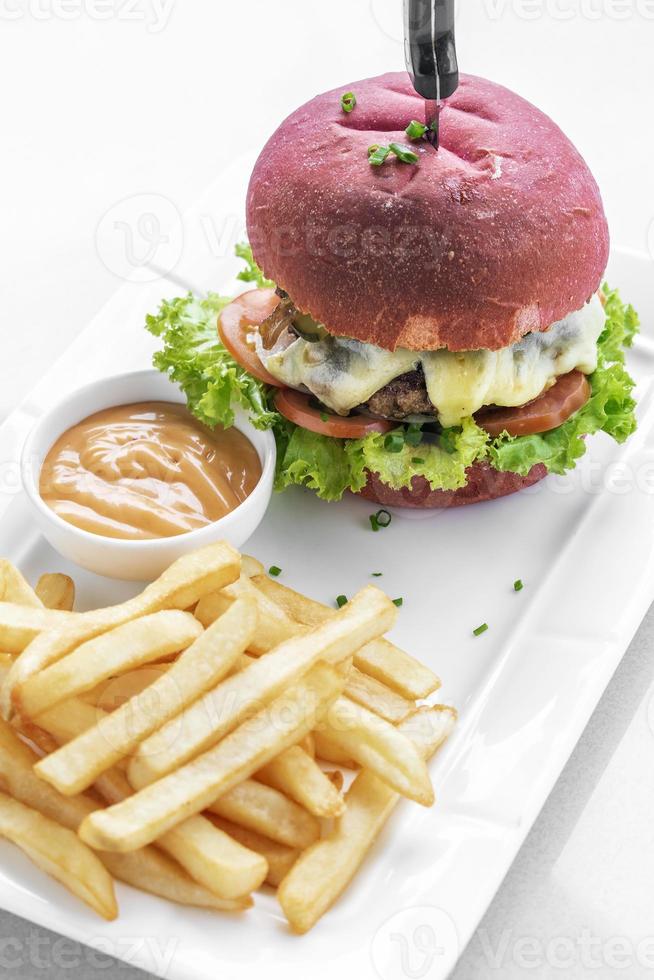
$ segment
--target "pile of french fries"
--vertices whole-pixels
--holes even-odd
[[[331,609],[268,578],[261,564],[221,542],[181,558],[139,595],[119,605],[84,613],[74,612],[75,584],[63,574],[44,575],[33,589],[10,562],[0,562],[0,649],[4,678],[0,694],[0,834],[22,848],[31,859],[107,920],[118,915],[113,878],[181,904],[235,912],[252,906],[252,893],[265,883],[273,888],[293,930],[303,933],[311,928],[348,885],[401,796],[428,807],[435,800],[426,762],[452,731],[457,714],[451,707],[416,705],[436,691],[440,682],[433,672],[384,638],[398,611],[382,591],[366,586],[339,610]]]

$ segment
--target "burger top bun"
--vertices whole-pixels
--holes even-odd
[[[538,109],[508,89],[481,78],[466,75],[441,112],[441,145],[438,153],[424,140],[410,144],[419,155],[419,164],[402,163],[392,154],[380,168],[368,164],[370,144],[410,143],[404,132],[411,119],[424,119],[424,104],[405,73],[390,73],[323,93],[293,113],[272,136],[257,161],[248,190],[247,224],[254,255],[266,275],[287,291],[298,308],[326,326],[330,332],[391,349],[497,349],[510,345],[530,331],[541,331],[583,305],[598,288],[608,257],[608,230],[598,188],[582,157],[558,127]],[[341,109],[341,94],[353,90],[358,103],[349,115]]]

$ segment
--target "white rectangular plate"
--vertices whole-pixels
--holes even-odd
[[[352,497],[335,506],[319,502],[312,493],[295,490],[275,498],[263,524],[247,548],[264,562],[282,567],[283,581],[327,602],[372,581],[405,600],[393,639],[436,669],[443,679],[442,699],[460,710],[459,728],[432,766],[438,804],[430,811],[402,802],[350,890],[307,937],[291,936],[271,894],[260,895],[254,910],[240,917],[182,909],[119,885],[120,920],[105,925],[8,845],[0,845],[0,901],[6,909],[172,980],[247,980],[265,974],[272,980],[332,980],[335,975],[397,979],[430,961],[429,978],[445,977],[468,940],[567,759],[654,595],[653,557],[654,413],[652,390],[654,343],[645,335],[630,355],[630,366],[639,381],[639,432],[622,448],[602,435],[589,440],[589,451],[574,473],[564,478],[552,477],[522,494],[488,504],[408,519],[396,515],[390,527],[373,535],[367,518],[373,507]],[[199,289],[224,286],[235,270],[230,244],[242,233],[242,201],[250,163],[240,160],[184,219],[186,246],[175,279],[125,285],[0,430],[0,554],[14,560],[32,580],[43,571],[64,570],[75,576],[82,608],[119,601],[134,592],[134,586],[100,579],[62,562],[33,529],[19,484],[17,453],[33,418],[70,389],[95,377],[148,365],[155,343],[142,328],[145,311],[156,309],[160,298],[180,293],[179,281]],[[646,335],[654,310],[647,288],[652,268],[644,256],[615,254],[609,278],[640,311]],[[471,630],[486,621],[487,633],[475,638]],[[512,590],[516,578],[524,580],[524,591]]]

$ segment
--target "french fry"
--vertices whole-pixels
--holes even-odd
[[[315,727],[320,718],[342,689],[344,678],[329,664],[319,663],[294,686],[230,734],[212,749],[121,803],[104,811],[91,814],[80,827],[80,835],[88,844],[103,850],[129,851],[152,841],[187,817],[204,809],[216,798],[247,778],[286,748],[296,743]]]
[[[319,659],[337,663],[344,660],[372,636],[381,634],[393,621],[397,610],[382,592],[369,586],[356,595],[346,608],[314,630],[292,638],[242,671],[233,675],[143,742],[137,750],[129,766],[129,779],[135,787],[140,788],[165,775],[216,743],[222,737],[257,711],[261,704],[275,697],[307,671]]]
[[[35,639],[43,634],[50,636],[67,624],[71,623],[79,614],[70,613],[27,606],[11,602],[0,602],[0,647],[11,654],[20,655]]]
[[[113,712],[131,699],[141,694],[174,666],[174,663],[153,663],[105,680],[91,690],[80,695],[81,699],[89,704],[97,707],[106,712]]]
[[[82,820],[91,812],[100,806],[97,802],[86,796],[64,797],[42,780],[34,773],[33,768],[39,757],[17,734],[4,720],[0,719],[0,783],[3,789],[16,799],[69,829],[76,831]]]
[[[3,716],[9,720],[13,710],[12,702],[14,691],[30,677],[70,653],[77,647],[103,633],[143,616],[165,609],[187,609],[194,605],[205,595],[220,589],[237,578],[240,572],[240,556],[227,542],[219,542],[181,557],[138,596],[119,605],[92,612],[79,614],[45,611],[47,617],[75,617],[69,620],[60,619],[60,628],[52,625],[32,630],[30,639],[34,640],[13,665],[3,684],[0,702]],[[3,610],[0,603],[0,646],[11,652],[21,652],[15,647],[9,647],[4,643]],[[47,633],[38,635],[45,628]],[[21,639],[25,639],[25,628]]]
[[[144,691],[98,721],[94,726],[39,763],[37,772],[63,793],[77,793],[91,785],[100,773],[131,753],[137,745],[168,721],[175,718],[182,710],[225,676],[243,652],[257,625],[257,607],[248,597],[239,600],[183,653],[174,664]],[[80,647],[77,652],[47,669],[41,677],[57,671],[83,652]],[[163,612],[136,622],[143,624],[155,617],[187,616],[183,613]],[[115,633],[108,633],[86,645],[108,641]],[[34,684],[42,678],[33,678],[24,688]],[[134,624],[129,624],[116,631],[125,630]]]
[[[203,908],[227,912],[239,912],[249,908],[254,904],[249,895],[236,899],[227,899],[221,898],[191,878],[176,861],[169,858],[156,847],[149,846],[132,852],[123,854],[106,852],[100,852],[99,857],[114,877],[136,888],[181,905]]]
[[[0,601],[14,603],[18,605],[35,608],[42,608],[43,604],[38,596],[18,569],[12,563],[5,559],[0,559]]]
[[[316,750],[316,754],[317,758],[325,762],[340,766],[349,769],[355,770],[359,768],[359,764],[324,732],[315,731],[313,734]]]
[[[299,933],[307,932],[342,893],[354,876],[400,797],[386,784],[369,771],[364,770],[358,774],[347,793],[345,814],[337,821],[331,834],[311,847],[301,855],[278,889],[278,897],[283,910],[292,928]],[[420,738],[420,750],[431,755],[453,729],[456,715],[450,708],[425,709],[418,723],[410,717],[400,728]],[[430,737],[425,730],[429,724],[428,719],[434,719],[434,734]]]
[[[282,792],[301,805],[310,813],[317,817],[329,818],[342,815],[344,807],[344,800],[329,778],[306,751],[298,746],[293,746],[279,755],[256,773],[256,779]]]
[[[96,724],[99,719],[103,717],[103,712],[99,709],[80,698],[70,698],[42,712],[38,719],[38,726],[54,737],[56,746],[69,741]],[[21,725],[30,724],[24,717],[21,721]]]
[[[237,899],[248,895],[262,884],[268,873],[267,862],[258,852],[247,848],[219,829],[203,816],[196,815],[189,818],[167,832],[156,843],[185,867],[194,879],[222,898]]]
[[[300,593],[265,575],[252,576],[252,583],[260,590],[292,620],[308,626],[315,626],[329,618],[332,611],[329,607]]]
[[[175,610],[167,610],[158,612],[124,624],[83,644],[73,652],[29,679],[16,690],[16,700],[22,713],[34,718],[57,703],[91,689],[106,678],[186,648],[202,634],[202,628],[191,614]]]
[[[381,638],[371,642],[357,652],[354,658],[354,665],[361,671],[383,683],[406,698],[413,700],[427,697],[440,686],[440,680],[430,669],[385,639]],[[255,576],[252,580],[255,586],[282,609],[290,618],[307,626],[314,626],[334,615],[335,611],[265,576]]]
[[[378,680],[359,670],[353,665],[349,672],[345,692],[349,698],[393,724],[397,724],[407,717],[415,707],[415,703],[403,697]]]
[[[255,558],[251,556],[243,554],[241,558],[242,575],[243,574],[250,578],[256,575],[265,574],[265,569],[262,563]]]
[[[275,841],[300,850],[304,849],[320,837],[320,825],[317,819],[296,803],[277,790],[252,779],[247,779],[237,785],[210,804],[208,808],[210,812],[254,831]]]
[[[227,586],[219,592],[208,595],[199,602],[195,610],[195,615],[206,629],[219,616],[223,614],[237,598],[247,595],[256,601],[259,611],[259,626],[250,644],[250,651],[257,655],[265,654],[293,636],[306,632],[306,628],[293,621],[258,589],[254,587],[247,575],[242,574],[239,580]]]
[[[341,697],[332,704],[319,724],[319,731],[325,731],[334,743],[363,767],[369,769],[397,792],[425,806],[431,806],[434,801],[434,794],[426,764],[413,742],[400,730],[349,699]]]
[[[458,716],[456,710],[450,706],[442,705],[434,706],[420,706],[406,719],[398,726],[400,731],[415,744],[424,759],[429,760],[454,729]]]
[[[98,858],[73,832],[0,791],[0,835],[20,847],[40,869],[49,874],[106,920],[114,920],[118,913],[112,879]]]
[[[244,846],[262,855],[268,863],[268,873],[266,879],[266,883],[276,888],[290,870],[299,855],[299,851],[269,839],[253,831],[209,813],[209,817],[215,825]]]
[[[173,857],[195,880],[221,899],[227,900],[238,899],[258,887],[265,878],[268,871],[258,856],[238,847],[209,825],[205,818],[199,816],[182,822],[169,833],[157,840],[157,846]],[[102,716],[101,711],[82,702],[72,699],[51,709],[41,717],[42,722],[55,732],[62,742],[78,737]],[[99,775],[94,784],[94,789],[110,804],[119,803],[131,796],[133,791],[124,774],[116,768],[111,768]],[[51,757],[36,761],[34,769],[37,780],[41,764]],[[38,744],[41,738],[27,726],[26,731]],[[58,792],[43,780],[39,781],[54,793]]]
[[[156,846],[174,858],[191,876],[214,894],[224,899],[240,900],[262,883],[267,874],[267,869],[258,852],[254,853],[243,846],[235,846],[233,841],[219,830],[204,815],[197,815],[181,822],[156,840]],[[133,791],[123,774],[115,769],[110,769],[100,776],[94,787],[103,799],[111,805],[120,803],[132,796]]]
[[[75,598],[75,585],[73,579],[61,573],[45,573],[39,578],[35,591],[44,608],[68,611],[73,611]]]

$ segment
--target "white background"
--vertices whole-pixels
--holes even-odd
[[[173,221],[232,158],[257,149],[287,113],[318,91],[403,66],[401,0],[238,0],[0,0],[0,83],[2,94],[2,181],[0,187],[0,266],[2,270],[0,374],[0,419],[11,410],[120,283],[120,268],[108,237],[120,200],[145,193],[164,196]],[[458,969],[457,980],[481,977],[612,977],[649,975],[640,941],[654,935],[651,883],[654,879],[654,739],[647,715],[654,668],[650,665],[654,625],[651,613]],[[654,186],[651,165],[654,148],[654,0],[459,0],[457,44],[461,69],[490,77],[518,90],[555,118],[586,157],[602,189],[614,245],[653,252]],[[96,975],[89,965],[60,972],[68,979]],[[2,937],[19,934],[19,926],[8,916],[1,923]],[[33,965],[13,976],[39,976]],[[58,976],[56,963],[40,975]]]

